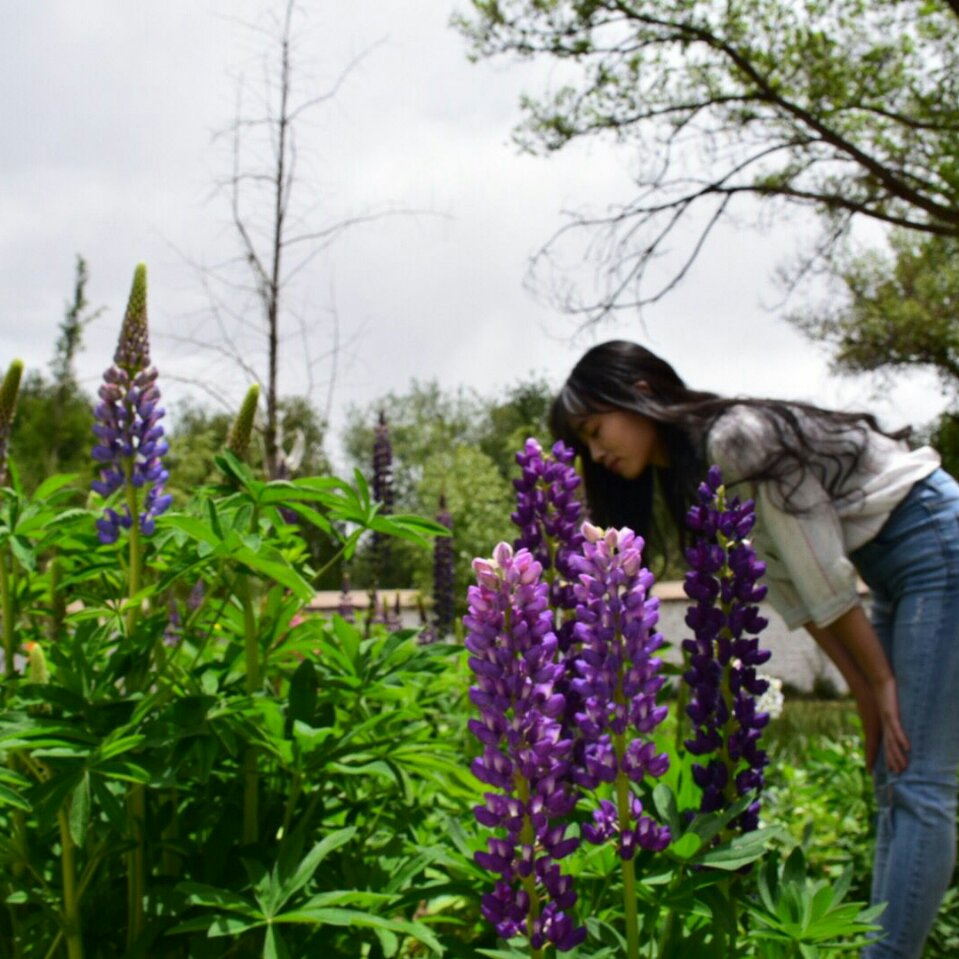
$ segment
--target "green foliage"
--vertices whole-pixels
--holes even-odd
[[[425,515],[436,515],[440,493],[445,494],[454,524],[456,595],[463,598],[471,576],[470,563],[475,556],[488,555],[496,541],[515,539],[516,532],[508,518],[513,506],[512,479],[515,467],[515,454],[528,436],[536,436],[548,445],[547,413],[553,392],[543,380],[519,383],[494,398],[487,398],[462,390],[446,394],[437,383],[413,382],[405,394],[390,393],[365,407],[349,410],[343,442],[353,467],[369,475],[372,458],[373,427],[379,410],[386,410],[393,453],[393,474],[397,508]],[[383,581],[389,587],[415,587],[429,594],[432,581],[431,558],[394,544]],[[369,558],[362,551],[351,569],[352,584],[362,586],[370,583]]]
[[[923,236],[896,230],[890,236],[891,256],[874,251],[853,258],[844,265],[841,274],[849,300],[833,309],[809,316],[795,316],[793,321],[813,339],[825,341],[832,348],[834,368],[845,373],[925,367],[938,373],[946,389],[954,393],[959,387],[959,239]]]
[[[830,253],[852,219],[859,216],[943,237],[959,237],[959,6],[946,0],[870,4],[857,0],[746,0],[737,3],[646,0],[625,4],[617,0],[473,0],[471,14],[457,18],[476,58],[508,54],[562,61],[561,82],[543,93],[522,98],[526,120],[516,134],[523,147],[548,152],[590,136],[614,136],[632,152],[636,193],[606,215],[586,215],[573,222],[607,231],[592,249],[606,270],[607,286],[582,309],[604,310],[654,300],[682,278],[715,223],[733,212],[741,195],[802,205],[822,216],[825,234],[813,255]],[[677,225],[691,216],[697,226],[666,282],[645,292],[634,287],[679,235]]]
[[[781,864],[775,856],[768,858],[758,872],[759,901],[747,901],[746,908],[755,923],[749,935],[762,943],[762,955],[768,959],[789,959],[794,956],[810,959],[862,947],[868,943],[867,933],[876,928],[875,919],[884,907],[865,908],[862,902],[843,902],[849,890],[852,874],[848,868],[837,884],[809,880],[802,850],[796,847]]]
[[[355,486],[330,476],[264,483],[228,452],[217,459],[222,482],[194,498],[183,511],[164,515],[155,535],[145,542],[147,575],[137,595],[125,602],[126,557],[123,546],[99,544],[90,511],[65,507],[77,496],[72,477],[51,477],[32,496],[5,489],[0,514],[0,553],[4,566],[4,624],[17,624],[16,646],[44,654],[49,672],[13,670],[3,686],[0,710],[0,888],[0,942],[17,942],[21,959],[47,956],[61,941],[71,955],[231,957],[239,946],[269,957],[314,953],[326,956],[396,955],[415,941],[432,954],[444,951],[436,932],[413,915],[444,873],[435,864],[450,857],[416,841],[421,830],[439,833],[438,816],[463,809],[464,775],[455,747],[463,732],[449,706],[460,694],[447,667],[451,647],[420,647],[413,632],[375,632],[367,639],[344,620],[302,617],[316,574],[301,535],[283,519],[280,509],[294,509],[304,524],[336,536],[347,554],[367,528],[425,545],[438,527],[410,515],[380,516],[360,475]],[[128,948],[127,903],[122,891],[131,849],[141,850],[147,864],[144,930]],[[255,840],[244,832],[245,794],[255,770]],[[143,812],[136,827],[131,797],[142,796]],[[250,655],[259,681],[248,685]]]
[[[46,379],[38,372],[30,372],[21,385],[10,445],[10,457],[17,469],[24,488],[29,491],[36,489],[46,477],[55,472],[77,473],[86,480],[93,477],[94,471],[90,453],[93,443],[93,404],[91,398],[72,380],[60,383]]]
[[[197,487],[215,482],[218,474],[214,459],[226,445],[233,421],[232,414],[217,412],[187,400],[177,409],[170,435],[169,465],[171,474],[170,489],[182,503]],[[281,437],[286,436],[291,447],[298,433],[302,435],[304,453],[294,472],[298,475],[318,475],[329,471],[329,463],[323,448],[325,425],[304,397],[286,397],[279,404]],[[263,471],[264,451],[254,432],[246,457],[254,470]]]

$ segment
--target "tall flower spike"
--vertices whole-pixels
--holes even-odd
[[[100,477],[91,484],[94,491],[107,498],[122,487],[128,490],[127,502],[116,509],[107,507],[97,525],[100,540],[105,543],[116,542],[121,528],[130,528],[135,520],[129,504],[135,504],[139,528],[146,536],[153,532],[155,517],[169,507],[173,497],[163,492],[168,475],[161,460],[167,449],[160,420],[165,412],[159,405],[160,393],[156,384],[157,370],[150,365],[146,305],[146,267],[141,263],[136,269],[113,365],[105,371],[95,412],[94,432],[98,440],[92,451],[93,458],[101,465]]]
[[[582,833],[590,842],[601,843],[616,837],[620,858],[630,861],[639,848],[660,852],[670,841],[669,829],[644,816],[641,802],[633,795],[630,784],[661,776],[668,770],[668,755],[658,752],[649,736],[665,717],[668,709],[655,701],[665,679],[660,675],[661,661],[654,655],[663,639],[654,629],[659,619],[659,600],[648,595],[654,577],[642,564],[643,540],[627,528],[603,530],[584,522],[582,529],[585,539],[582,554],[570,558],[579,575],[575,590],[577,601],[575,635],[582,649],[574,664],[579,677],[571,682],[582,706],[575,716],[585,744],[581,765],[573,774],[582,787],[593,790],[600,782],[614,783],[618,802],[604,801]]]
[[[551,584],[551,605],[558,609],[574,609],[576,604],[571,585],[576,575],[569,559],[579,551],[584,539],[581,530],[583,507],[577,492],[581,479],[573,466],[575,451],[560,441],[555,442],[550,455],[545,454],[537,439],[529,438],[515,458],[521,469],[521,477],[512,481],[517,493],[517,507],[510,518],[521,532],[514,542],[514,549],[527,548],[542,565]],[[565,635],[559,635],[561,645],[566,646]]]
[[[515,553],[507,543],[499,543],[491,560],[476,559],[473,564],[478,584],[469,588],[469,611],[464,620],[469,663],[476,679],[469,696],[481,714],[468,725],[484,749],[471,766],[475,776],[495,790],[485,794],[486,804],[475,809],[478,822],[501,833],[487,840],[488,851],[476,852],[476,862],[500,876],[492,892],[482,898],[482,911],[503,938],[526,934],[535,955],[548,943],[565,952],[584,940],[585,928],[575,926],[567,912],[577,900],[569,876],[562,874],[557,862],[575,850],[579,840],[566,836],[566,821],[577,799],[567,779],[572,742],[562,736],[560,720],[565,706],[563,696],[555,692],[555,683],[563,671],[548,603],[548,585],[542,581],[542,567],[525,548]]]
[[[23,371],[23,362],[19,359],[12,361],[0,387],[0,485],[7,485],[9,443],[16,409],[16,403]]]
[[[250,445],[260,392],[259,386],[255,384],[250,387],[230,428],[226,441],[226,448],[240,459],[245,459]]]
[[[757,699],[765,693],[769,683],[755,671],[771,654],[759,648],[758,634],[767,624],[756,605],[765,595],[767,589],[757,582],[766,570],[747,538],[756,520],[753,501],[727,500],[719,468],[713,465],[698,490],[698,502],[687,513],[687,525],[697,539],[685,554],[690,567],[683,587],[694,603],[687,612],[686,622],[695,636],[682,642],[688,666],[684,678],[693,693],[687,711],[695,732],[685,745],[693,755],[711,758],[693,767],[693,777],[702,790],[701,811],[707,812],[727,808],[737,797],[762,790],[767,756],[759,747],[760,735],[770,716],[757,709]],[[760,804],[758,797],[736,823],[743,832],[757,828]]]
[[[380,410],[374,433],[372,464],[373,475],[372,486],[373,499],[380,504],[380,513],[386,515],[393,513],[394,499],[392,461],[392,446],[385,412]],[[390,538],[374,531],[372,544],[375,586],[383,585],[381,581],[389,558],[390,548]]]
[[[569,731],[575,726],[574,715],[582,706],[569,681],[574,672],[573,662],[577,654],[574,633],[575,622],[572,613],[576,606],[573,584],[577,574],[571,560],[580,550],[584,541],[581,526],[583,507],[578,494],[581,479],[573,465],[575,452],[560,441],[555,442],[550,454],[546,454],[536,438],[529,438],[515,457],[522,473],[513,483],[516,493],[516,508],[510,518],[521,532],[514,542],[514,549],[527,548],[541,564],[550,587],[550,604],[554,611],[556,635],[566,668],[556,690],[564,695],[566,706],[563,726]],[[578,740],[574,747],[581,761],[582,742]]]
[[[433,581],[434,623],[437,636],[443,638],[452,632],[454,616],[454,565],[455,553],[452,535],[453,521],[447,506],[445,495],[441,494],[439,500],[439,510],[436,516],[436,521],[450,530],[451,535],[435,538],[433,548]]]

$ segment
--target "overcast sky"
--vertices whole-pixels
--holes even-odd
[[[629,196],[629,149],[595,142],[546,159],[521,155],[510,140],[522,91],[538,89],[552,77],[546,65],[467,62],[465,41],[447,23],[465,0],[304,0],[296,48],[303,95],[322,94],[344,79],[335,96],[309,112],[298,131],[299,181],[293,203],[307,229],[320,230],[352,217],[408,210],[353,227],[304,267],[290,287],[282,361],[284,392],[303,392],[309,384],[319,409],[330,400],[329,351],[340,343],[330,411],[334,435],[349,404],[365,404],[418,378],[492,393],[533,374],[558,384],[589,343],[614,336],[639,339],[671,360],[688,382],[703,389],[804,398],[835,406],[871,407],[890,426],[930,419],[945,405],[932,377],[899,379],[893,389],[829,376],[825,354],[807,343],[770,306],[780,297],[771,277],[810,223],[799,218],[755,233],[744,223],[717,234],[679,291],[638,317],[630,315],[573,339],[574,321],[523,286],[529,258],[573,209],[594,208]],[[91,390],[112,355],[133,267],[141,259],[149,265],[152,347],[168,404],[175,407],[195,380],[238,402],[247,382],[234,362],[182,339],[223,345],[198,266],[216,267],[238,252],[226,195],[215,184],[231,171],[229,140],[214,136],[235,118],[240,84],[246,113],[255,114],[268,40],[243,23],[265,25],[266,0],[0,0],[4,24],[0,42],[0,364],[19,355],[30,368],[47,369],[79,252],[90,264],[89,300],[108,309],[88,331],[80,371]],[[251,324],[257,318],[248,299],[233,294],[221,305]],[[263,359],[252,342],[243,341],[244,358],[260,370]],[[231,337],[239,336],[225,312],[220,313]]]

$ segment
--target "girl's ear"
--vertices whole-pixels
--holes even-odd
[[[652,394],[652,390],[649,384],[646,380],[641,379],[636,381],[633,385],[637,391],[650,395]]]

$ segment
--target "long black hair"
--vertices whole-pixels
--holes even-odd
[[[550,425],[554,436],[572,446],[580,456],[591,520],[601,526],[629,526],[665,551],[663,531],[653,515],[654,476],[658,479],[667,512],[683,546],[685,542],[685,514],[706,471],[706,442],[710,428],[720,416],[734,406],[746,406],[758,412],[769,423],[776,441],[761,457],[756,468],[739,481],[775,481],[782,507],[793,512],[802,512],[791,499],[810,469],[831,496],[860,465],[869,430],[902,440],[910,430],[885,434],[871,414],[830,411],[805,403],[756,398],[728,397],[688,388],[670,364],[639,344],[618,340],[594,346],[580,359],[551,406]],[[624,479],[593,462],[577,431],[584,416],[614,410],[634,411],[654,422],[666,450],[668,466],[647,469],[636,479]]]

